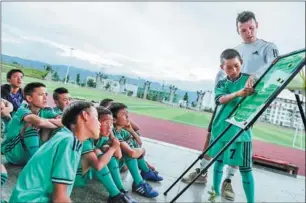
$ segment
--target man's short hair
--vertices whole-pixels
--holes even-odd
[[[107,107],[109,104],[110,103],[114,101],[113,99],[107,98],[105,99],[104,99],[100,102],[100,106]]]
[[[112,103],[110,107],[108,108],[111,112],[114,118],[117,118],[117,115],[120,110],[128,108],[127,107],[125,104],[117,102],[113,102],[115,103]]]
[[[7,72],[7,79],[11,79],[11,78],[13,74],[18,72],[22,74],[24,77],[24,74],[22,70],[18,69],[11,69],[11,70]]]
[[[100,107],[96,107],[98,114],[98,116],[99,120],[102,116],[107,115],[112,115],[112,114],[110,110],[102,106],[98,106]]]
[[[36,88],[42,87],[46,87],[45,84],[38,82],[31,82],[33,83],[28,83],[24,88],[24,95],[25,97],[29,95],[30,96],[31,96],[35,89]]]
[[[73,102],[64,109],[62,116],[62,122],[65,127],[71,130],[71,125],[76,124],[77,120],[77,118],[82,111],[84,111],[88,110],[92,107],[94,107],[93,103],[84,101],[77,101]]]
[[[53,92],[53,98],[54,100],[58,100],[59,99],[59,95],[64,94],[68,94],[69,93],[68,89],[67,89],[63,87],[58,87],[60,88],[56,88]]]
[[[256,18],[254,13],[250,11],[244,11],[240,13],[237,15],[236,22],[236,27],[238,32],[238,23],[244,23],[252,19],[254,19],[255,22],[257,22]]]
[[[224,50],[221,54],[220,59],[220,63],[223,64],[224,62],[224,60],[228,60],[238,57],[240,61],[241,60],[242,60],[240,55],[238,51],[234,49],[228,49]]]

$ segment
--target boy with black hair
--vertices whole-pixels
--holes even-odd
[[[8,162],[14,164],[26,164],[27,162],[34,154],[38,149],[40,145],[40,138],[39,133],[37,129],[54,129],[62,126],[61,120],[56,118],[57,114],[54,113],[51,108],[46,108],[47,100],[47,95],[45,85],[41,83],[37,82],[33,82],[26,85],[24,89],[24,93],[27,103],[21,106],[20,106],[7,126],[7,131],[6,138],[2,144],[1,151],[5,156]]]
[[[10,198],[10,202],[71,202],[70,196],[73,186],[82,150],[82,143],[89,138],[95,139],[99,138],[99,134],[100,124],[97,112],[92,103],[83,101],[77,101],[70,104],[64,111],[62,117],[62,123],[70,131],[61,131],[57,133],[48,141],[48,144],[43,145],[28,162],[19,175],[17,182]]]
[[[114,101],[113,99],[107,98],[105,99],[104,99],[100,102],[100,106],[102,106],[106,108],[109,108]],[[140,128],[133,120],[129,119],[129,123],[130,124],[125,127],[123,128],[129,128],[129,125],[130,125],[131,125],[134,131],[140,136],[139,129],[140,131]],[[150,164],[147,162],[148,167],[152,170],[155,171],[155,167]],[[121,169],[122,173],[123,172],[127,170],[127,168],[124,164]],[[139,139],[140,143],[139,143],[141,146],[141,139]]]
[[[112,128],[112,116],[111,112],[103,107],[99,107],[97,108],[99,123],[100,121],[100,138],[96,140],[90,139],[84,141],[82,150],[81,155],[81,159],[78,168],[76,176],[76,180],[74,185],[78,187],[83,187],[87,185],[87,181],[93,178],[97,179],[101,182],[108,192],[109,196],[108,203],[130,203],[135,202],[126,194],[122,192],[125,192],[121,178],[117,162],[114,157],[116,152],[120,151],[120,143],[117,138],[111,136],[111,144],[107,151],[102,154],[101,150],[96,148],[95,144],[100,144],[99,141],[103,145],[104,140],[109,140],[107,139],[111,132]],[[118,154],[121,156],[121,153]]]
[[[52,109],[58,114],[62,114],[62,113],[66,106],[68,106],[72,101],[72,99],[69,93],[68,89],[67,89],[63,87],[58,87],[60,88],[56,88],[53,92],[53,98],[55,105],[56,106]]]
[[[241,37],[242,43],[235,47],[234,49],[238,51],[243,61],[241,72],[252,75],[248,80],[248,85],[251,86],[254,84],[255,80],[259,78],[267,69],[279,54],[278,49],[275,44],[258,38],[257,39],[258,23],[254,13],[250,11],[243,11],[237,15],[236,20],[236,28],[238,33]],[[231,180],[234,176],[238,169],[237,167],[227,167],[225,180],[222,185],[222,194],[226,199],[231,200],[235,200],[235,194],[231,184]],[[209,164],[210,157],[204,154],[204,158],[200,161],[200,168],[197,168],[195,172],[192,172],[182,179],[184,182],[189,183],[199,174],[201,170],[205,168]],[[226,77],[224,70],[220,69],[216,76],[215,81],[216,86],[220,80]],[[208,127],[208,132],[204,146],[203,152],[207,148],[210,140],[211,132],[211,127]],[[199,183],[207,184],[207,174],[202,174],[196,181]],[[209,125],[210,126],[214,118],[214,112]]]
[[[13,112],[16,112],[17,110],[20,106],[24,99],[22,88],[21,88],[23,80],[24,73],[19,69],[11,69],[7,74],[7,82],[10,84],[5,84],[1,86],[1,98],[2,98],[12,103],[13,107]]]
[[[247,74],[241,73],[242,60],[240,55],[235,49],[227,49],[222,52],[220,59],[221,63],[220,67],[226,73],[227,77],[219,81],[215,88],[215,101],[218,106],[212,124],[212,132],[210,140],[210,143],[214,141],[229,125],[230,124],[225,121],[232,111],[242,98],[253,94],[254,90],[252,86],[247,82],[250,76]],[[220,189],[224,164],[239,168],[242,178],[243,186],[247,199],[248,203],[254,203],[254,181],[252,171],[252,133],[250,128],[241,134],[218,159],[214,164],[213,187],[213,191],[209,194],[211,194],[210,200],[212,201],[221,194]],[[210,158],[216,156],[231,139],[234,135],[240,131],[240,127],[232,126],[208,152],[207,154]]]
[[[121,103],[113,103],[109,108],[113,115],[114,127],[113,134],[119,139],[120,143],[120,147],[123,155],[124,161],[128,168],[134,180],[132,187],[132,191],[137,193],[140,195],[151,198],[158,196],[158,192],[156,191],[147,183],[143,180],[160,181],[164,179],[156,173],[156,172],[151,170],[144,159],[145,149],[138,144],[140,139],[138,135],[132,128],[129,124],[127,106]],[[129,129],[128,127],[127,130],[123,129],[125,127],[129,125]],[[140,175],[138,167],[141,171]]]

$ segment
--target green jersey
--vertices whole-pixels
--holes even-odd
[[[25,116],[33,114],[29,106],[24,102],[18,109],[10,121],[7,126],[7,130],[6,137],[3,143],[2,142],[1,152],[5,154],[7,160],[11,163],[18,164],[22,164],[27,162],[30,157],[24,143],[24,139],[30,137],[35,137],[35,136],[39,139],[37,130],[31,127],[25,128],[26,123],[24,119]],[[45,108],[39,110],[38,115],[39,117],[47,119],[55,118],[57,116],[51,108]]]
[[[113,132],[114,134],[117,139],[121,142],[125,142],[132,148],[139,148],[140,146],[136,141],[132,135],[126,130],[122,129],[119,131],[117,131],[114,127]]]
[[[70,196],[73,186],[82,149],[82,143],[71,132],[66,132],[59,132],[44,145],[38,150],[28,162],[19,175],[17,182],[10,198],[9,202],[52,202],[51,197],[54,188],[54,184],[67,184],[67,195]]]
[[[241,74],[239,78],[234,81],[232,81],[227,78],[223,79],[219,81],[215,88],[215,101],[218,106],[218,108],[212,124],[212,132],[211,139],[214,139],[222,133],[229,124],[229,123],[225,121],[236,106],[243,97],[233,99],[233,100],[226,104],[220,104],[219,99],[223,96],[233,93],[244,88],[247,81],[250,75],[245,74]],[[236,133],[240,131],[240,128],[233,125],[223,136],[219,141],[229,141]],[[238,139],[236,139],[236,142],[248,142],[252,140],[252,134],[250,130],[247,130],[242,133]]]
[[[96,148],[102,149],[100,148],[107,144],[109,143],[109,137],[100,137],[97,142],[96,144]]]

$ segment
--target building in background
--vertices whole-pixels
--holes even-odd
[[[304,130],[304,127],[294,94],[290,92],[291,91],[284,89],[279,95],[271,104],[261,116],[259,119],[260,121],[267,122],[277,125],[285,127],[292,128],[296,129],[296,128]],[[301,95],[300,96],[302,101],[303,101],[302,105],[305,115],[305,97]]]

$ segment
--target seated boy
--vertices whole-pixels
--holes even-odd
[[[215,88],[215,100],[218,107],[212,125],[212,130],[210,143],[214,141],[229,124],[225,121],[236,106],[243,97],[253,94],[254,90],[251,84],[247,83],[249,75],[241,73],[242,60],[238,52],[233,49],[226,49],[221,55],[221,67],[228,77],[219,81]],[[220,196],[220,188],[223,172],[223,168],[225,164],[235,167],[239,167],[242,178],[243,186],[247,199],[248,203],[254,203],[254,183],[252,171],[252,133],[250,129],[246,130],[236,140],[219,158],[214,164],[213,187],[210,199],[212,202],[218,196]],[[214,157],[231,139],[234,135],[235,136],[241,129],[233,125],[213,147],[208,151],[207,155],[210,157]],[[224,189],[231,186],[229,178],[223,183],[227,185]],[[224,196],[223,191],[222,192],[222,196]]]
[[[6,131],[8,122],[10,121],[11,117],[11,113],[13,110],[13,105],[11,103],[6,100],[1,98],[1,138],[4,138],[5,136]]]
[[[63,113],[62,118],[62,123],[70,131],[60,131],[49,140],[47,144],[42,145],[29,161],[18,176],[17,182],[10,198],[10,202],[66,202],[71,202],[70,196],[73,186],[82,150],[82,143],[89,138],[98,139],[99,135],[100,124],[98,120],[97,110],[96,110],[91,102],[77,101],[68,106]]]
[[[47,96],[45,86],[43,83],[34,82],[26,85],[24,89],[24,93],[27,104],[21,105],[14,115],[10,121],[7,126],[7,131],[6,138],[2,144],[1,151],[5,156],[8,162],[14,164],[26,164],[27,162],[34,154],[38,149],[40,145],[40,139],[38,129],[54,129],[62,126],[60,119],[56,119],[56,114],[49,108],[45,108],[47,101]]]
[[[158,196],[158,192],[152,189],[150,185],[143,180],[161,181],[163,178],[149,168],[144,159],[145,152],[144,148],[140,147],[139,140],[140,140],[138,134],[132,131],[130,131],[132,134],[125,130],[123,128],[129,124],[128,117],[127,106],[121,103],[113,103],[109,108],[113,115],[114,130],[113,130],[115,137],[117,137],[121,143],[120,142],[120,147],[123,154],[124,161],[128,168],[134,180],[132,187],[132,191],[137,193],[143,196],[152,198]],[[141,176],[138,168],[139,167],[141,171]],[[131,130],[131,126],[129,126],[128,130]]]
[[[122,193],[123,190],[125,193],[121,179],[117,161],[113,157],[116,152],[120,151],[120,143],[117,139],[113,137],[111,141],[112,143],[107,152],[103,153],[95,147],[95,140],[89,139],[84,142],[79,165],[76,176],[75,186],[84,187],[87,183],[87,181],[93,177],[97,179],[101,182],[108,192],[109,196],[108,203],[130,203],[135,202],[126,194]],[[103,138],[107,138],[112,130],[112,116],[110,111],[102,107],[97,108],[100,125],[100,136]],[[101,138],[97,142],[101,141],[103,142]],[[117,155],[121,156],[121,152]]]
[[[107,99],[103,99],[100,103],[100,106],[102,106],[106,108],[109,108],[110,106],[114,101],[112,99],[106,98]],[[130,118],[129,121],[130,125],[131,125],[133,130],[140,136],[139,129],[140,131],[140,127]],[[155,171],[155,167],[150,164],[147,162],[148,167],[152,170]],[[123,172],[127,170],[126,165],[123,165],[121,169],[122,171]],[[124,128],[128,127],[130,126],[126,126]],[[141,139],[140,140],[141,142]]]

